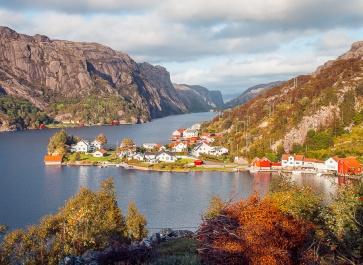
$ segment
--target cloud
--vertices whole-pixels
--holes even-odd
[[[87,13],[94,12],[99,13],[104,12],[111,13],[127,11],[140,11],[154,6],[158,2],[155,0],[134,0],[130,1],[124,0],[2,0],[1,6],[9,9],[22,10],[48,10],[65,12],[76,13]]]
[[[254,84],[288,78],[295,74],[310,72],[326,60],[332,59],[348,49],[352,41],[357,40],[363,33],[363,1],[359,0],[342,1],[338,0],[308,0],[302,1],[280,0],[256,0],[252,1],[242,0],[167,0],[163,1],[149,0],[76,0],[3,0],[0,4],[0,24],[9,26],[20,32],[33,35],[38,33],[47,35],[51,38],[79,41],[97,42],[128,53],[137,60],[165,65],[172,74],[175,82],[200,84],[227,90],[240,90]]]

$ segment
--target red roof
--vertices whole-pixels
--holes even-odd
[[[288,160],[288,157],[291,155],[289,154],[283,154],[282,156],[282,160]]]
[[[359,161],[354,157],[349,157],[340,159],[341,160],[347,165],[350,167],[352,167],[356,168],[361,167],[361,165]]]
[[[47,155],[45,156],[44,157],[44,162],[62,162],[62,159],[63,157],[59,155]]]
[[[100,150],[97,150],[103,154],[107,153],[107,151],[106,150],[101,148]]]

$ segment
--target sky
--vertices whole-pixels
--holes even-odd
[[[219,90],[226,96],[239,93],[253,85],[280,80],[286,80],[296,75],[310,73],[326,61],[335,58],[349,49],[354,41],[363,40],[363,0],[232,0],[128,0],[0,0],[0,25],[9,27],[19,32],[31,35],[42,34],[54,39],[97,42],[127,53],[138,62],[146,61],[166,67],[171,74],[172,81],[176,83],[196,84]]]

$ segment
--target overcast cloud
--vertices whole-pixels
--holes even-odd
[[[82,41],[98,42],[128,53],[138,61],[147,61],[165,66],[171,73],[172,81],[180,83],[199,84],[214,89],[220,89],[225,93],[240,92],[252,85],[289,78],[297,74],[312,72],[316,67],[329,59],[333,59],[348,49],[353,41],[363,39],[363,0],[306,0],[302,1],[284,0],[256,0],[252,1],[236,0],[169,0],[165,1],[147,0],[77,0],[1,0],[0,5],[0,25],[8,26],[20,32],[32,35],[37,33],[47,35],[52,38]]]

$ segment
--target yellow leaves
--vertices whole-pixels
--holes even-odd
[[[140,240],[147,236],[148,232],[146,228],[147,222],[146,223],[146,218],[138,210],[134,201],[131,201],[128,206],[128,209],[126,219],[126,225],[128,234],[131,240]]]

